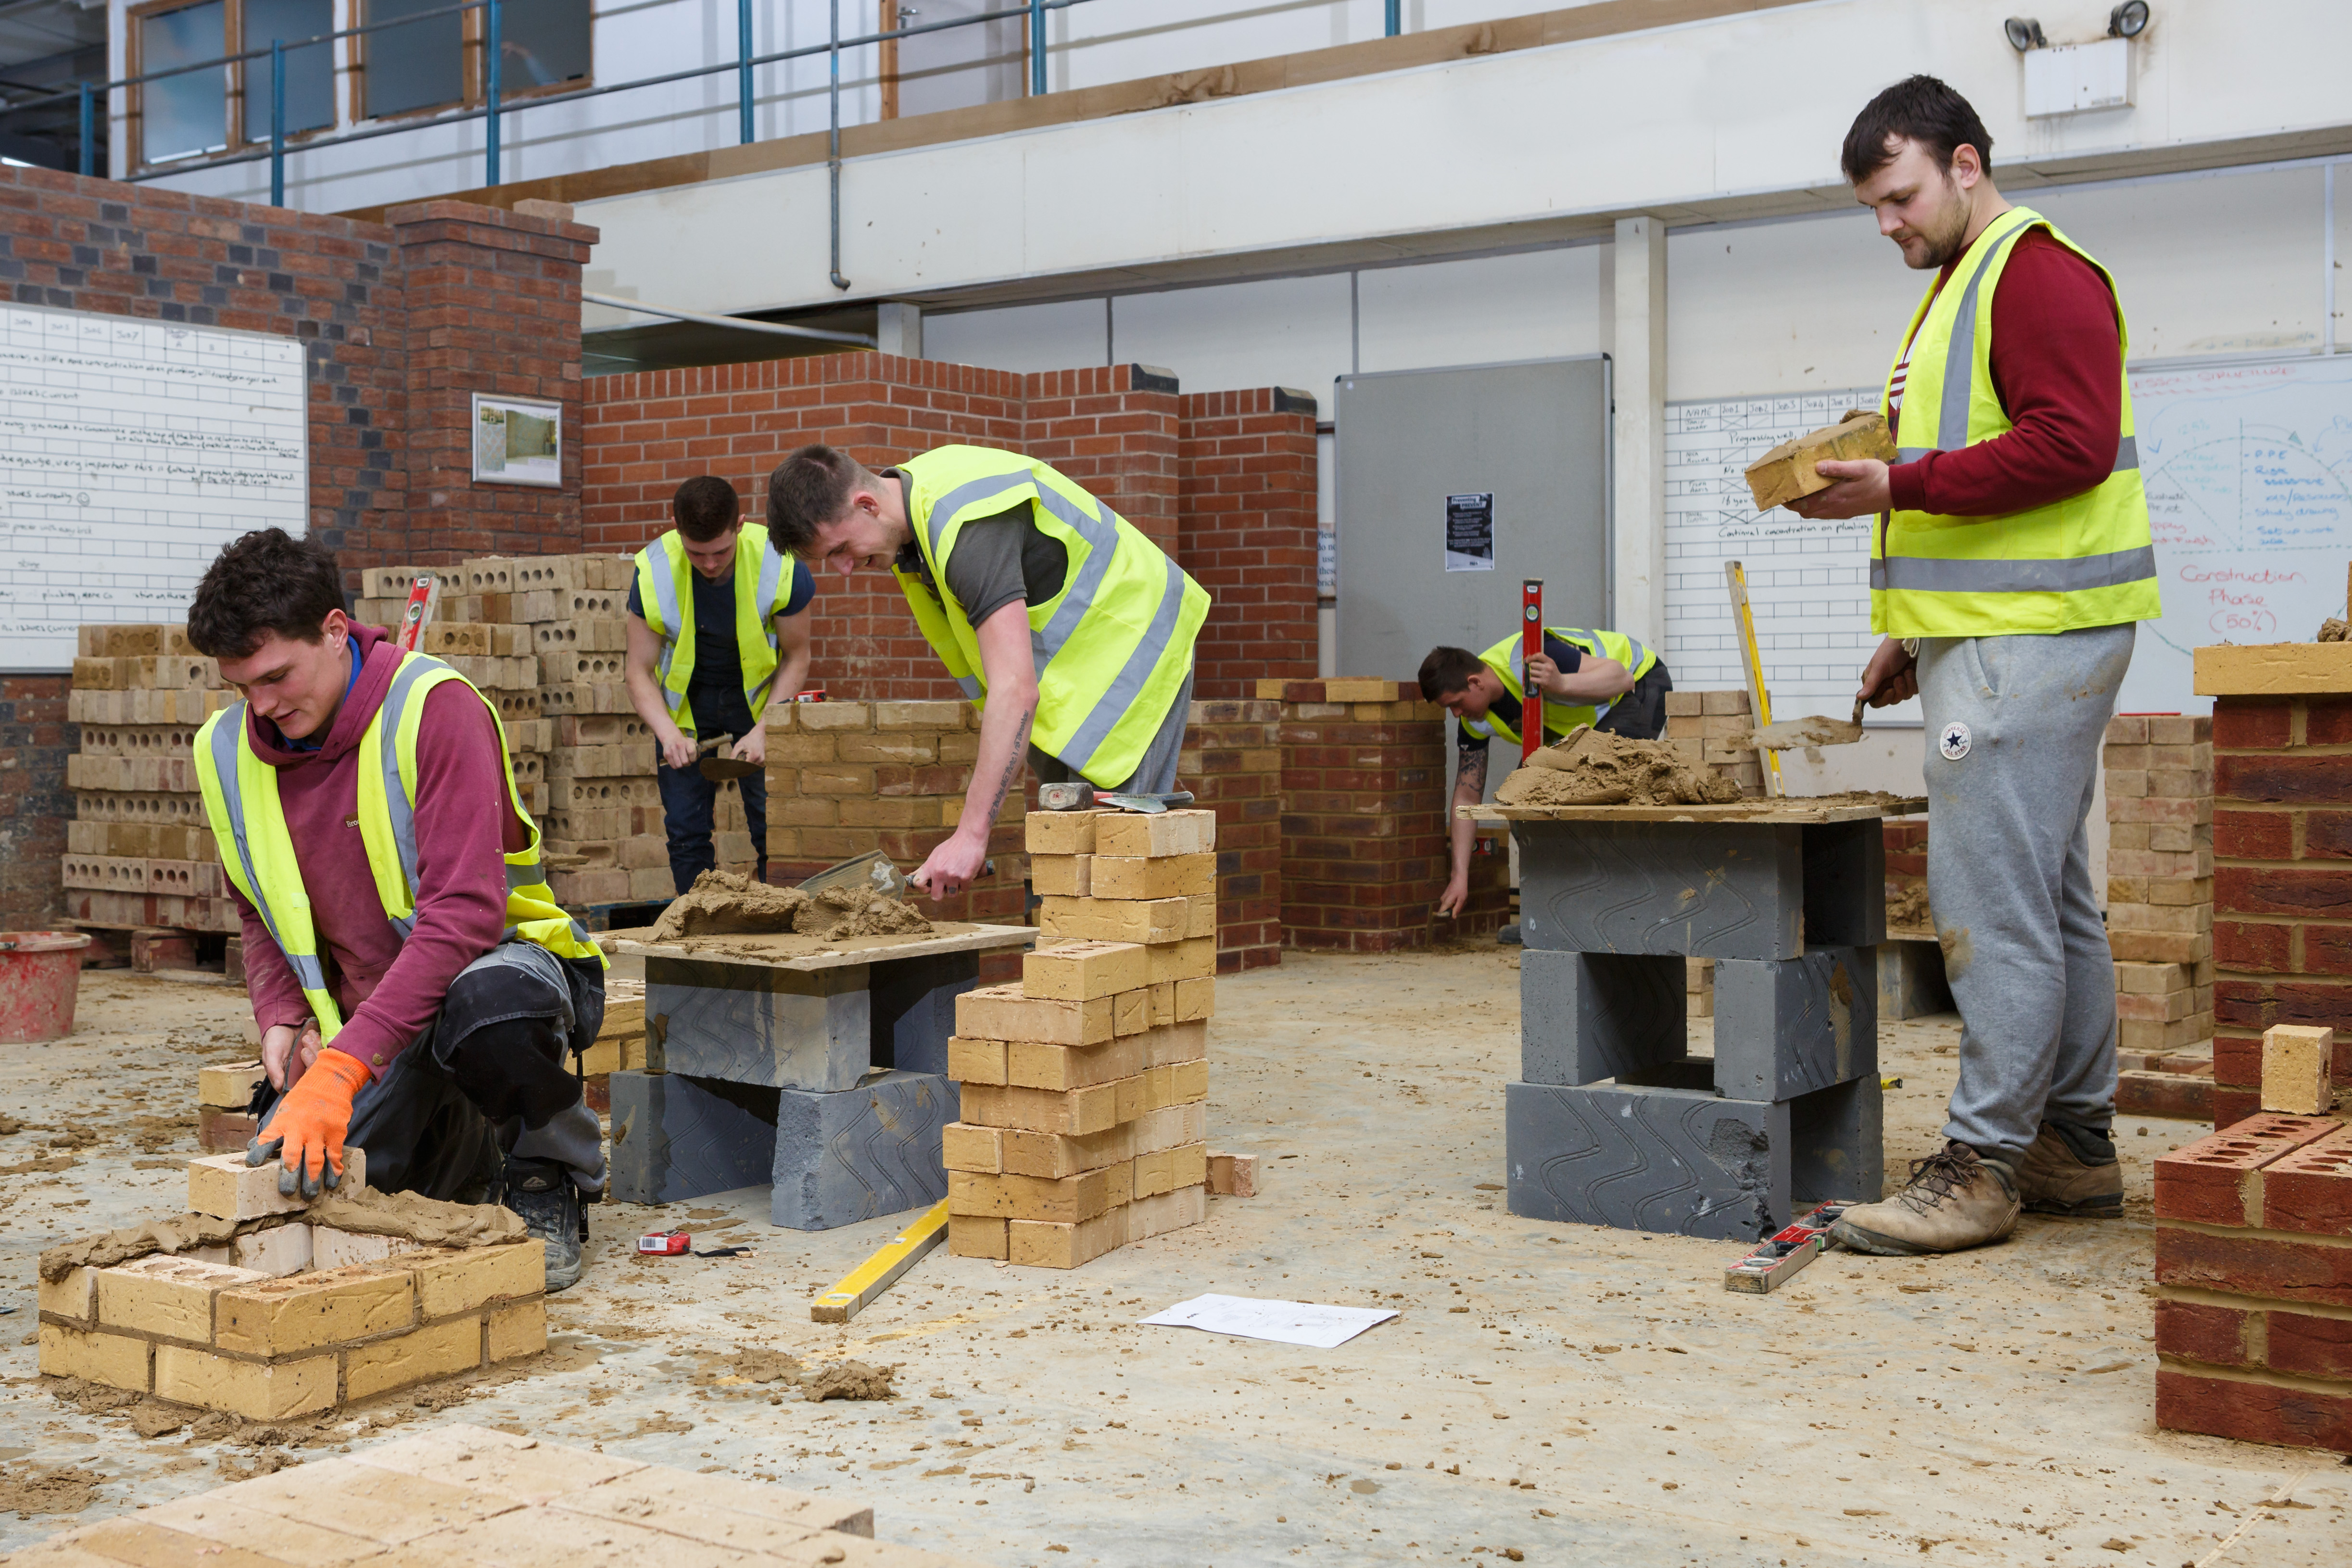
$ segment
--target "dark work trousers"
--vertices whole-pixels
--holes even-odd
[[[1635,739],[1654,740],[1664,736],[1665,729],[1664,695],[1673,689],[1670,675],[1662,658],[1639,679],[1632,689],[1604,714],[1593,728]]]
[[[713,837],[716,803],[723,784],[702,776],[695,763],[681,771],[657,763],[656,782],[664,808],[668,858],[677,893],[688,892],[700,873],[718,864]],[[757,772],[729,782],[740,791],[746,821],[754,851],[755,879],[765,879],[767,787],[764,772]]]
[[[593,960],[565,961],[531,943],[510,940],[474,961],[452,983],[442,1009],[378,1079],[356,1094],[346,1142],[365,1150],[367,1184],[384,1192],[413,1191],[441,1201],[495,1202],[508,1159],[562,1166],[583,1193],[601,1192],[607,1179],[598,1117],[586,1107],[570,1057],[595,1039],[604,1011],[604,974]],[[276,1110],[273,1096],[261,1113],[263,1137]]]

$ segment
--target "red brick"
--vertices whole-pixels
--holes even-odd
[[[2217,917],[2212,933],[2215,960],[2223,970],[2248,973],[2291,973],[2295,967],[2291,950],[2293,929],[2285,925],[2231,921]]]
[[[2253,1089],[2231,1088],[2217,1081],[2212,1093],[2213,1117],[2217,1130],[2227,1128],[2244,1119],[2260,1114],[2259,1092]]]
[[[2312,811],[2305,815],[2303,856],[2307,858],[2352,858],[2352,812]]]
[[[2217,857],[2252,859],[2293,859],[2294,816],[2284,813],[2216,810],[2213,822],[2214,853]]]
[[[2336,1124],[2332,1131],[2284,1153],[2263,1167],[2261,1181],[2263,1227],[2352,1237],[2352,1125]]]
[[[2352,919],[2352,870],[2216,867],[2214,898],[2216,910],[2240,914],[2271,914],[2313,916],[2324,919]]]
[[[2304,700],[2305,718],[2304,744],[2314,746],[2352,744],[2352,700],[2337,698],[2311,697]]]
[[[2217,1366],[2256,1365],[2248,1331],[2253,1330],[2253,1343],[2258,1345],[2263,1326],[2261,1310],[2159,1299],[2154,1306],[2155,1343],[2159,1353]]]
[[[2342,755],[2225,753],[2215,756],[2215,799],[2290,804],[2342,805],[2352,801],[2352,763]]]
[[[2196,1288],[2298,1304],[2352,1306],[2352,1248],[2323,1241],[2302,1241],[2253,1233],[2218,1236],[2158,1223],[2156,1246],[2156,1277],[2158,1283],[2175,1287]]]
[[[2160,1157],[2155,1163],[2154,1208],[2158,1217],[2233,1226],[2259,1223],[2246,1213],[2250,1198],[2260,1190],[2246,1180],[2251,1173],[2331,1132],[2333,1125],[2320,1119],[2263,1114]]]
[[[2275,1310],[2266,1313],[2264,1364],[2274,1371],[2313,1377],[2352,1380],[2352,1320],[2318,1316]]]
[[[2352,1384],[2341,1394],[2201,1375],[2175,1367],[2159,1367],[2157,1376],[2157,1424],[2160,1428],[2212,1435],[2245,1441],[2352,1452]]]

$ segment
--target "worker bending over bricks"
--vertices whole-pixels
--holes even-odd
[[[769,527],[779,547],[846,574],[860,568],[892,571],[926,638],[982,716],[977,759],[958,827],[909,879],[938,899],[971,884],[987,860],[989,830],[1027,762],[1044,783],[1085,779],[1104,789],[1162,795],[1173,790],[1191,704],[1194,642],[1210,607],[1210,595],[1113,509],[1047,465],[1018,453],[972,446],[944,446],[877,475],[837,449],[813,444],[793,452],[769,479]]]
[[[810,663],[808,610],[815,587],[810,569],[772,545],[767,528],[740,522],[739,495],[728,480],[706,474],[681,483],[671,504],[675,526],[638,552],[626,605],[626,684],[633,709],[655,733],[658,752],[656,779],[664,809],[669,861],[676,891],[681,895],[718,862],[712,837],[718,782],[702,776],[695,763],[698,739],[723,733],[735,741],[729,756],[764,764],[764,712],[771,702],[791,702],[804,684]],[[754,772],[737,780],[757,863],[764,876],[767,786],[763,773]]]
[[[596,1038],[604,1005],[604,956],[544,885],[538,828],[520,801],[496,710],[454,669],[346,619],[336,556],[321,543],[271,529],[248,533],[225,549],[198,584],[187,636],[244,697],[206,721],[194,743],[202,796],[241,919],[247,980],[271,1091],[248,1163],[280,1157],[280,1191],[313,1194],[340,1181],[346,1139],[366,1149],[373,1186],[467,1203],[504,1202],[546,1246],[546,1289],[562,1289],[580,1277],[585,1226],[579,1193],[602,1191],[606,1172],[599,1125],[564,1058]]]
[[[1929,816],[1927,893],[1964,1033],[1943,1151],[1914,1164],[1910,1184],[1890,1199],[1847,1211],[1835,1234],[1851,1249],[1895,1255],[1951,1251],[2004,1238],[2021,1210],[2108,1218],[2122,1212],[2122,1177],[2109,1133],[2116,1083],[2115,968],[2090,877],[2085,822],[2099,774],[2102,738],[2132,655],[2136,622],[2161,613],[2125,366],[2128,335],[2111,275],[2036,213],[2007,203],[1992,184],[1990,138],[1969,103],[1935,78],[1915,77],[1880,94],[1856,118],[1843,150],[1843,169],[1911,268],[1937,273],[1904,338],[1883,397],[1899,459],[1820,462],[1831,487],[1789,506],[1809,519],[1872,518],[1872,625],[1885,637],[1863,672],[1862,690],[1874,707],[1921,697]]]
[[[1563,737],[1580,725],[1644,740],[1658,740],[1665,731],[1665,694],[1673,689],[1670,673],[1657,653],[1622,632],[1546,626],[1542,651],[1530,659],[1517,631],[1477,655],[1461,647],[1437,647],[1424,659],[1418,676],[1423,697],[1442,706],[1457,720],[1457,754],[1451,823],[1450,878],[1437,905],[1440,915],[1459,916],[1469,899],[1469,863],[1477,828],[1458,808],[1481,803],[1488,784],[1489,742],[1498,736],[1513,746],[1520,745],[1523,705],[1529,682],[1544,696],[1541,716],[1546,740]],[[1517,941],[1516,922],[1497,934],[1506,943]]]

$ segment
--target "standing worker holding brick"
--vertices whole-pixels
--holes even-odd
[[[1665,732],[1665,694],[1673,689],[1669,670],[1656,653],[1624,633],[1546,626],[1543,651],[1530,659],[1517,631],[1479,655],[1456,647],[1433,648],[1420,668],[1419,681],[1423,699],[1438,703],[1456,718],[1458,748],[1453,799],[1450,878],[1437,907],[1441,915],[1458,915],[1468,901],[1469,862],[1477,826],[1457,810],[1483,801],[1489,776],[1489,742],[1497,736],[1515,748],[1520,744],[1523,705],[1529,682],[1543,693],[1542,720],[1547,741],[1564,737],[1580,725],[1653,741]],[[1506,943],[1517,939],[1515,924],[1499,933]]]
[[[323,544],[271,529],[248,533],[224,550],[201,579],[188,618],[188,638],[243,695],[200,730],[194,747],[205,805],[241,917],[247,984],[273,1100],[247,1161],[280,1158],[279,1191],[316,1193],[340,1180],[346,1140],[366,1151],[370,1185],[463,1202],[504,1201],[546,1245],[546,1289],[562,1289],[580,1277],[586,1225],[579,1194],[602,1192],[605,1174],[600,1127],[564,1058],[594,1040],[604,1011],[604,956],[544,885],[538,828],[522,805],[495,709],[453,668],[346,619],[336,557]]]
[[[674,527],[638,552],[627,604],[626,683],[634,710],[654,731],[659,752],[656,777],[664,809],[668,854],[676,892],[683,895],[717,860],[713,837],[718,782],[703,777],[695,764],[698,734],[725,733],[735,741],[730,757],[764,763],[763,714],[769,702],[793,700],[804,683],[810,662],[808,616],[815,583],[807,566],[771,546],[768,529],[740,521],[740,498],[731,483],[711,475],[685,480],[672,500]],[[756,862],[765,870],[766,783],[756,772],[738,779]]]
[[[1899,460],[1823,461],[1818,472],[1838,482],[1790,506],[1807,518],[1877,517],[1870,564],[1874,629],[1885,635],[1861,679],[1873,706],[1922,698],[1929,803],[1928,895],[1964,1030],[1943,1151],[1914,1164],[1910,1184],[1890,1199],[1848,1210],[1835,1233],[1852,1249],[1889,1254],[1946,1252],[2002,1239],[2021,1210],[2105,1218],[2122,1212],[2122,1179],[2113,1142],[2116,1016],[2112,956],[2091,883],[2085,823],[2098,776],[2101,739],[2130,660],[2137,622],[2161,613],[2125,368],[2128,335],[2111,275],[2038,214],[2006,203],[1990,180],[1990,137],[1966,99],[1924,75],[1888,89],[1860,112],[1843,145],[1843,168],[1910,267],[1937,274],[1915,314],[1884,395]]]
[[[1014,452],[969,446],[946,446],[876,474],[837,449],[814,444],[793,452],[769,479],[769,529],[780,547],[846,574],[862,567],[893,572],[923,633],[966,695],[983,708],[978,757],[957,829],[910,879],[939,899],[969,885],[983,869],[991,825],[1019,781],[1024,755],[1043,782],[1087,779],[1101,788],[1158,794],[1172,791],[1191,703],[1194,642],[1210,608],[1210,595],[1113,509],[1047,465]]]

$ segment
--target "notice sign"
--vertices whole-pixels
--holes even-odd
[[[1494,495],[1486,493],[1448,495],[1445,503],[1444,571],[1451,572],[1495,571],[1494,521]]]

